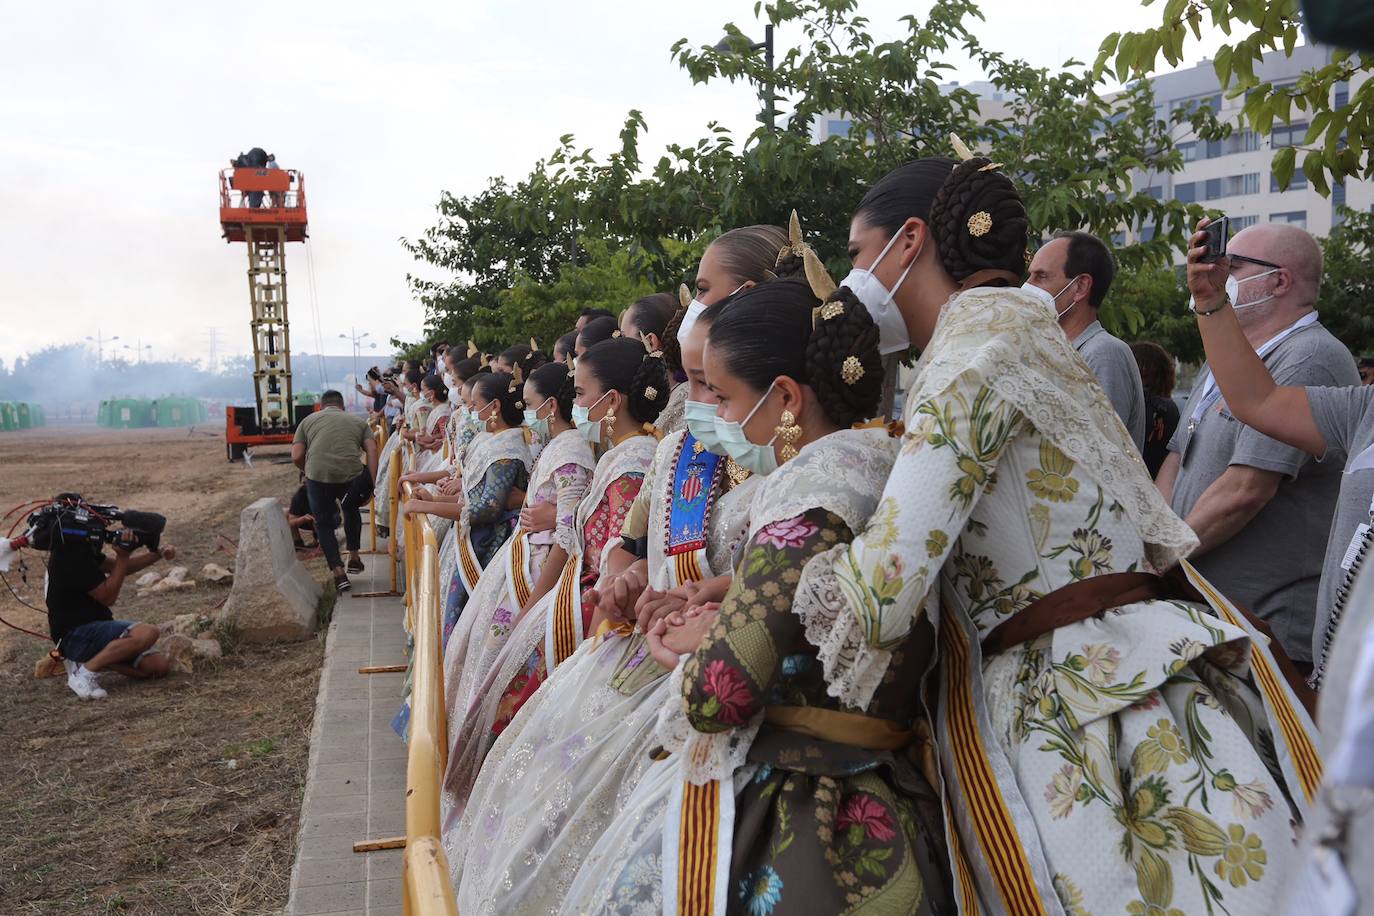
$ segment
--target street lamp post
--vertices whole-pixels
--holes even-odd
[[[98,330],[96,337],[85,336],[85,340],[89,342],[96,342],[98,351],[98,366],[103,362],[103,344],[104,340],[102,331]],[[109,339],[112,342],[120,340],[120,337],[117,335]]]
[[[142,345],[139,337],[137,346],[131,346],[127,343],[122,345],[122,349],[134,351],[136,354],[137,364],[141,365],[143,357],[145,351],[148,351],[149,358],[151,361],[151,355],[152,345]]]
[[[774,73],[774,26],[768,23],[765,27],[765,39],[761,43],[749,40],[748,49],[750,53],[763,50],[765,55],[765,65],[768,72],[768,77],[764,87],[765,101],[763,120],[769,131],[774,132],[776,128]],[[735,54],[736,50],[729,36],[725,36],[713,48],[718,52],[724,54]]]

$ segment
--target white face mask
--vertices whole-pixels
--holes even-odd
[[[589,407],[583,407],[579,405],[574,405],[572,412],[573,421],[579,431],[588,442],[595,444],[601,442],[602,426],[602,420],[594,421],[589,418],[590,411],[608,397],[611,392],[607,391]]]
[[[548,398],[544,403],[533,409],[526,408],[524,412],[524,423],[534,434],[543,439],[547,439],[550,431],[550,419],[540,419],[538,415],[554,398]]]
[[[891,289],[885,288],[872,272],[892,248],[902,233],[899,228],[869,268],[853,268],[840,285],[847,287],[865,305],[880,332],[879,351],[883,356],[910,348],[910,336],[904,319],[894,302],[893,298],[919,257],[924,246],[924,236],[920,249]]]
[[[1275,298],[1272,293],[1262,298],[1242,304],[1239,303],[1239,288],[1241,283],[1259,279],[1276,272],[1280,268],[1273,268],[1239,280],[1233,276],[1228,276],[1226,282],[1226,291],[1235,311],[1263,304]]]
[[[681,343],[691,331],[701,314],[708,306],[694,297],[688,306],[677,333],[677,339]],[[747,285],[747,281],[729,294],[726,298],[735,295]]]
[[[685,422],[690,433],[708,452],[725,457],[726,454],[717,436],[716,425],[716,404],[696,401],[689,399],[685,402],[684,411]]]
[[[1072,303],[1061,311],[1057,306],[1057,298],[1073,285],[1075,278],[1056,294],[1050,294],[1049,291],[1035,285],[1028,281],[1022,286],[1022,290],[1031,294],[1042,300],[1051,308],[1056,310],[1056,320],[1060,319],[1072,309],[1076,303]]]
[[[777,436],[762,445],[751,442],[745,434],[744,427],[767,400],[776,383],[774,382],[742,421],[729,421],[717,414],[715,418],[716,434],[722,449],[738,464],[756,475],[765,476],[778,468],[775,451],[771,445]]]
[[[1241,283],[1259,279],[1276,272],[1279,268],[1273,268],[1239,280],[1233,276],[1228,276],[1225,282],[1225,290],[1234,310],[1239,311],[1269,302],[1274,298],[1273,294],[1264,297],[1244,304],[1239,303],[1239,289]],[[1190,295],[1189,304],[1189,309],[1195,311],[1196,301]]]

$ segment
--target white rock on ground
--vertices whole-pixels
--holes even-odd
[[[202,569],[202,574],[203,578],[211,582],[218,583],[227,581],[231,579],[234,574],[225,567],[212,563],[206,563]]]
[[[323,589],[296,556],[286,519],[276,498],[263,497],[243,509],[234,573],[234,585],[218,618],[233,621],[244,640],[263,641],[306,638],[315,632],[317,607]]]
[[[136,579],[134,584],[141,588],[145,588],[159,581],[162,577],[161,573],[154,571],[147,571]]]
[[[176,634],[172,634],[159,639],[155,647],[169,659],[172,671],[183,673],[193,673],[193,640],[187,636]]]

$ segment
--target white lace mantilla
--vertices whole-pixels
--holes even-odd
[[[904,405],[909,415],[919,405],[937,398],[962,376],[971,375],[1010,403],[1053,445],[1078,464],[1088,469],[1105,492],[1123,507],[1146,543],[1146,559],[1158,570],[1169,569],[1199,545],[1195,534],[1161,497],[1131,439],[1094,374],[1062,332],[1052,309],[1035,296],[1016,289],[979,288],[954,295],[943,307],[931,341],[920,361]]]
[[[765,526],[820,508],[838,515],[853,532],[862,529],[876,508],[899,446],[883,429],[841,430],[805,446],[796,457],[762,480],[752,500],[749,522],[749,540]],[[656,736],[664,748],[680,756],[684,779],[700,785],[712,779],[727,780],[742,765],[762,720],[762,712],[743,727],[720,733],[706,733],[695,730],[688,720],[682,685],[684,663],[680,663],[672,674],[673,682],[656,727]],[[804,593],[799,587],[793,608],[803,622],[808,641],[833,659],[824,670],[829,682],[832,666],[842,672],[847,669],[833,660],[840,654],[829,649],[827,634],[841,616],[831,607],[812,601],[803,601]]]

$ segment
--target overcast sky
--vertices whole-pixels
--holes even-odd
[[[306,174],[315,280],[326,354],[350,352],[339,332],[366,332],[383,350],[389,337],[417,338],[424,317],[404,281],[414,263],[396,240],[419,235],[432,222],[440,190],[471,194],[493,175],[520,177],[567,132],[602,152],[612,148],[628,108],[640,108],[648,121],[647,162],[667,143],[695,141],[713,118],[745,135],[752,128],[757,99],[745,84],[697,86],[670,60],[669,47],[680,37],[714,44],[728,20],[760,38],[751,0],[696,0],[692,3],[514,0],[450,0],[440,3],[283,2],[261,5],[122,2],[37,3],[0,0],[0,86],[0,317],[0,360],[51,344],[119,334],[116,347],[152,344],[154,356],[208,357],[210,328],[218,328],[221,355],[250,352],[244,248],[219,239],[216,174],[229,157],[257,144]],[[1160,8],[1096,0],[983,0],[987,22],[976,28],[985,45],[1051,68],[1072,56],[1091,60],[1105,31],[1153,25]],[[288,256],[293,349],[317,353],[305,247],[289,245]],[[895,0],[860,0],[880,39],[901,34],[900,16],[929,7]],[[967,61],[953,60],[963,81],[982,77]],[[780,47],[800,38],[781,30]]]

